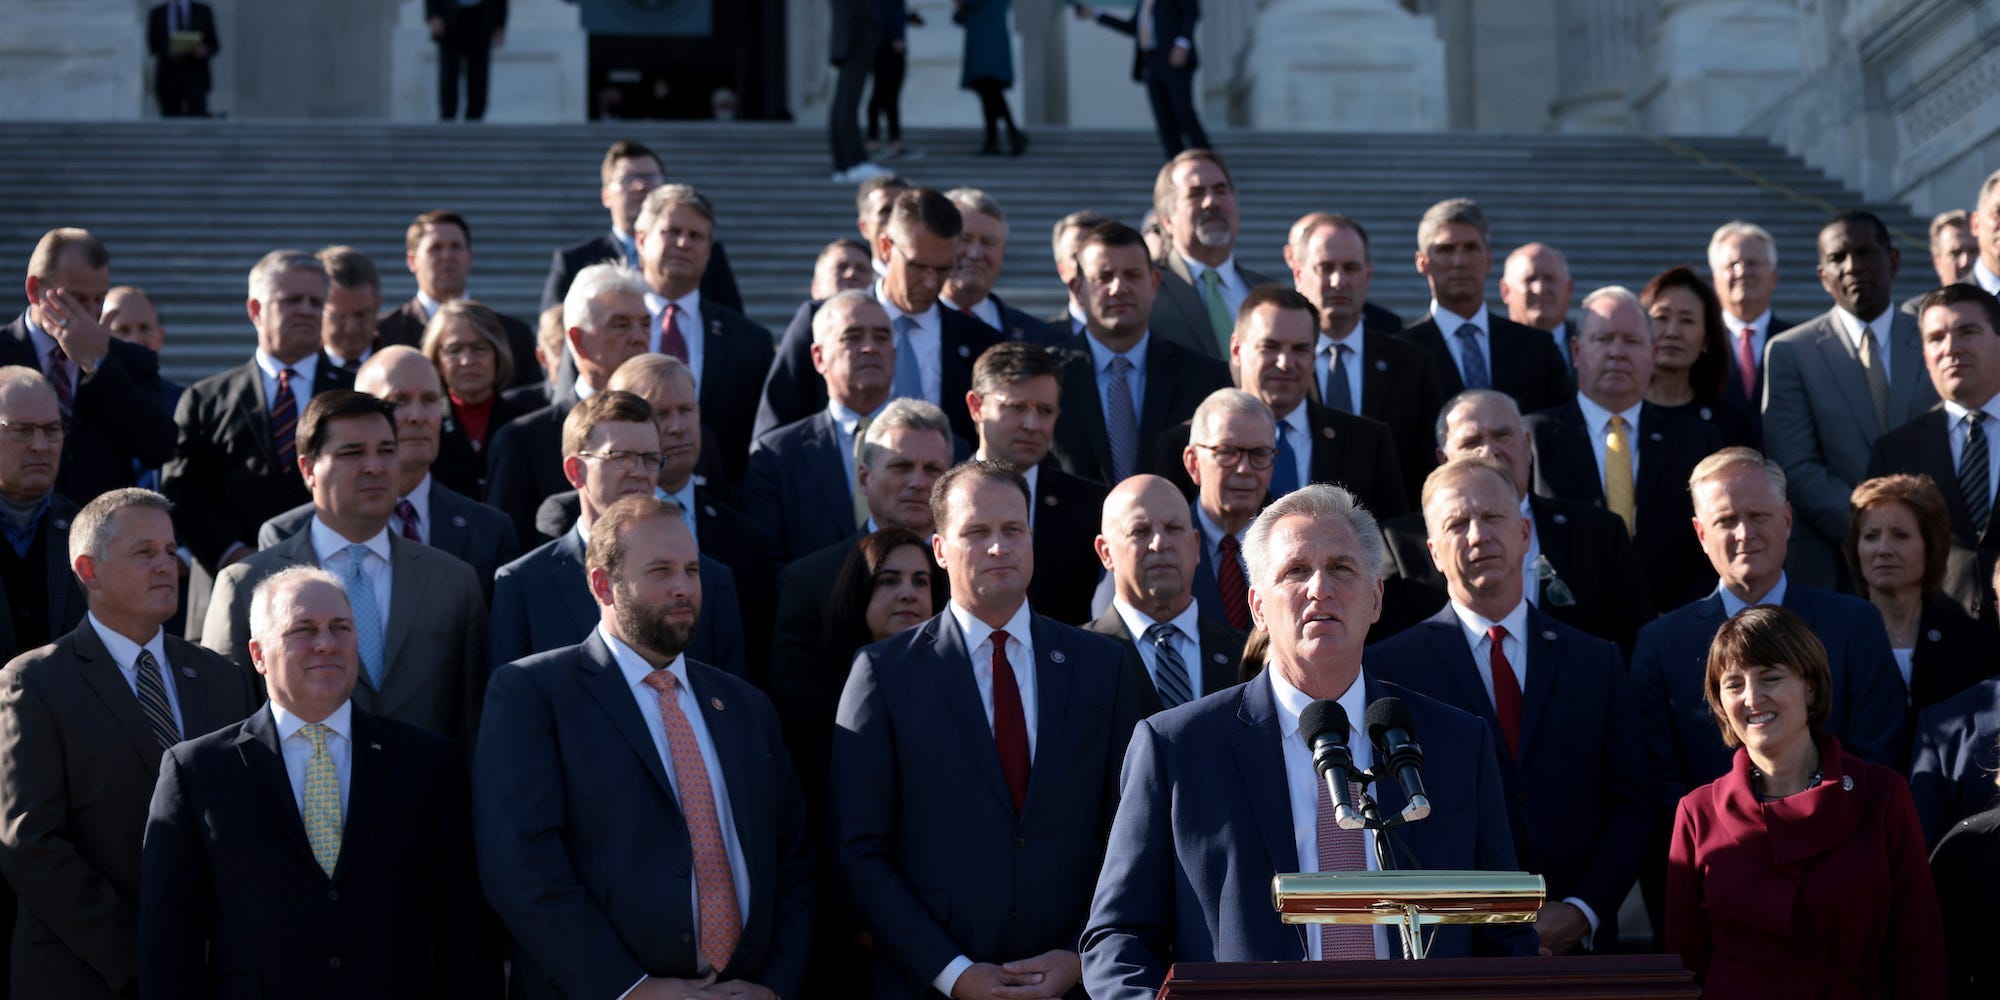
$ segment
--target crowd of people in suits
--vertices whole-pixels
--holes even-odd
[[[1153,997],[1172,962],[1394,958],[1389,928],[1287,926],[1269,904],[1271,876],[1418,858],[1428,868],[1533,872],[1548,892],[1532,923],[1440,929],[1432,956],[1675,952],[1713,995],[1988,995],[1993,988],[2000,717],[1994,463],[1983,422],[2000,414],[2000,172],[1932,230],[1937,286],[1897,306],[1901,250],[1875,215],[1841,213],[1819,232],[1815,268],[1832,307],[1796,326],[1770,315],[1778,264],[1770,235],[1742,220],[1717,228],[1705,264],[1575,296],[1562,252],[1535,242],[1509,253],[1492,302],[1493,234],[1476,202],[1440,200],[1415,226],[1431,307],[1410,325],[1368,299],[1375,261],[1360,221],[1316,210],[1290,228],[1279,278],[1237,264],[1238,192],[1221,156],[1188,148],[1157,174],[1158,252],[1138,230],[1086,210],[1057,221],[1050,244],[1069,307],[1045,321],[998,298],[1010,221],[991,196],[874,176],[858,186],[856,239],[827,244],[800,309],[778,334],[749,320],[717,232],[722,210],[637,142],[614,144],[599,175],[610,232],[556,251],[534,324],[467,298],[474,251],[464,216],[426,211],[405,234],[416,298],[384,310],[376,265],[351,247],[270,251],[248,271],[249,360],[183,388],[159,375],[166,325],[140,289],[111,286],[111,251],[84,229],[51,230],[29,257],[26,308],[0,343],[0,863],[13,997],[419,996],[618,997]],[[1340,828],[1301,729],[1309,705],[1340,705],[1358,768],[1376,758],[1360,720],[1393,697],[1422,740],[1431,818],[1387,833]],[[1373,790],[1385,814],[1405,804],[1387,780]]]

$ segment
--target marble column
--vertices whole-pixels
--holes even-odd
[[[0,5],[0,118],[20,120],[132,120],[153,112],[148,107],[151,66],[145,47],[146,9],[129,0],[14,0]]]
[[[1273,0],[1259,13],[1242,64],[1247,90],[1246,109],[1249,127],[1282,130],[1423,132],[1443,130],[1447,124],[1445,49],[1429,16],[1409,13],[1392,0]]]
[[[1777,101],[1787,98],[1798,81],[1801,69],[1798,10],[1793,0],[1666,0],[1661,5],[1649,55],[1645,85],[1632,97],[1633,124],[1646,131],[1664,134],[1735,134],[1745,129]]]
[[[1550,111],[1559,132],[1625,132],[1631,125],[1629,98],[1643,60],[1652,11],[1658,0],[1556,0],[1557,36],[1554,57],[1557,62],[1557,95]]]

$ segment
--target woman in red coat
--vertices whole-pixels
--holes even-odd
[[[1679,804],[1666,884],[1666,941],[1703,983],[1707,1000],[1783,997],[1821,998],[1942,997],[1946,993],[1944,940],[1939,908],[1910,794],[1900,774],[1843,752],[1837,739],[1819,730],[1829,711],[1830,672],[1824,648],[1801,619],[1779,607],[1748,608],[1723,624],[1709,649],[1705,693],[1726,744],[1737,748],[1731,773],[1688,794]]]

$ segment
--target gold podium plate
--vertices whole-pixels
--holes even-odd
[[[1546,897],[1545,881],[1540,876],[1517,872],[1430,870],[1417,871],[1278,874],[1272,881],[1272,903],[1285,924],[1403,924],[1413,915],[1420,924],[1491,924],[1532,922]]]

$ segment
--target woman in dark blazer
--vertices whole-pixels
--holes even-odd
[[[1737,748],[1731,772],[1683,797],[1676,817],[1666,880],[1666,943],[1696,975],[1707,999],[1938,997],[1945,993],[1945,935],[1912,798],[1900,774],[1844,752],[1838,740],[1820,729],[1830,710],[1831,677],[1825,649],[1801,619],[1781,607],[1749,607],[1722,625],[1708,650],[1705,697],[1727,744]]]
[[[498,391],[511,384],[516,362],[497,314],[479,302],[461,299],[442,303],[425,328],[420,350],[437,368],[448,394],[449,405],[432,474],[435,480],[458,493],[477,499],[487,496],[486,445],[499,426],[526,412],[526,408],[510,402]]]
[[[1881,612],[1906,689],[1905,737],[1914,737],[1915,713],[1993,674],[2000,661],[1990,628],[1978,624],[1941,591],[1950,547],[1950,520],[1945,498],[1929,476],[1892,475],[1864,481],[1851,493],[1849,529],[1842,547],[1852,579],[1859,581],[1861,594]]]
[[[1730,373],[1728,333],[1722,318],[1720,303],[1710,285],[1687,266],[1674,266],[1651,279],[1639,297],[1653,324],[1655,368],[1645,400],[1665,409],[1687,414],[1715,426],[1727,446],[1763,447],[1759,417],[1736,402],[1725,390]]]
[[[2000,995],[2000,949],[1994,946],[2000,939],[2000,810],[1994,808],[1959,821],[1942,837],[1931,857],[1932,870],[1945,923],[1951,997],[1984,1000]]]

